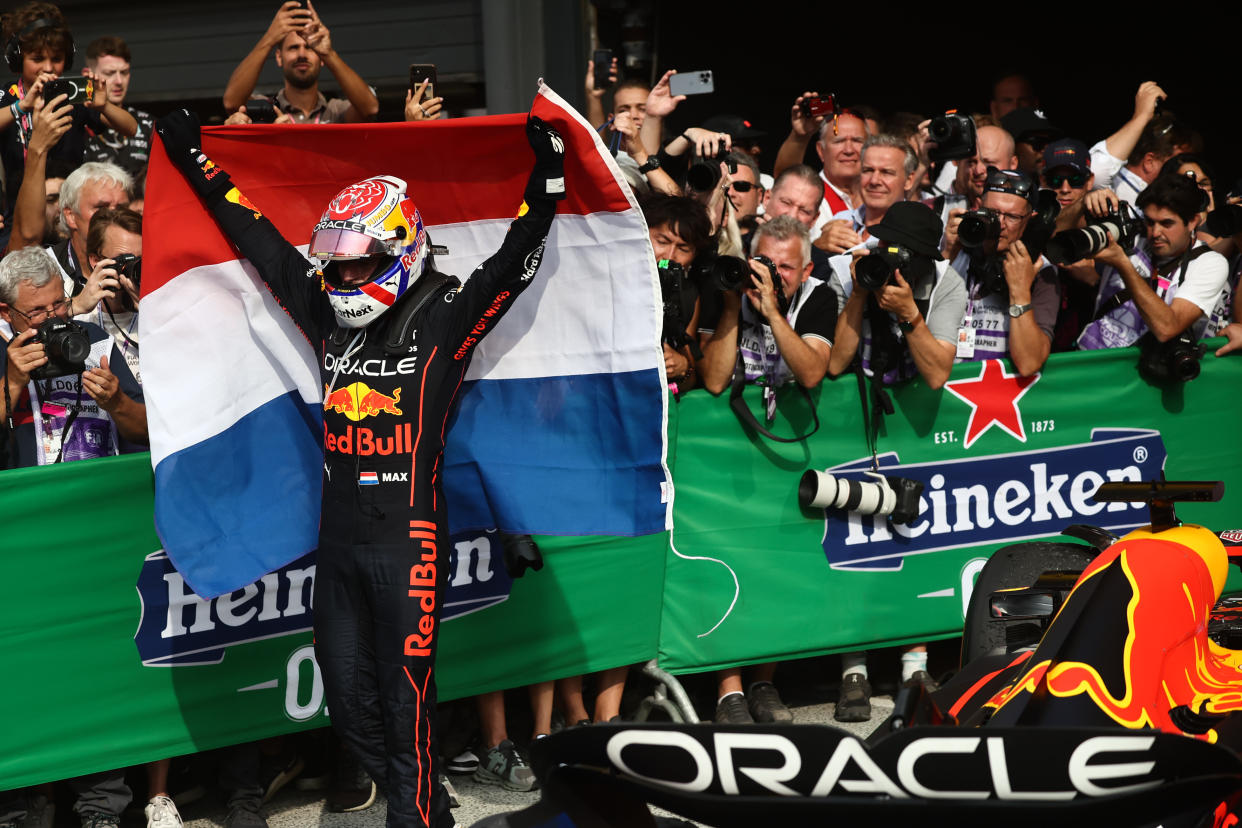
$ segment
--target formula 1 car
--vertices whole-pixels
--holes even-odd
[[[1100,501],[1148,501],[1152,523],[1117,539],[1105,531],[1076,525],[1065,532],[1089,543],[1024,544],[999,550],[980,574],[968,613],[961,671],[938,690],[910,681],[896,695],[894,712],[867,741],[827,726],[603,725],[566,730],[532,745],[532,765],[544,785],[541,801],[527,810],[485,820],[487,826],[605,826],[657,824],[645,803],[652,803],[706,825],[835,824],[1202,826],[1216,828],[1238,825],[1242,807],[1242,716],[1242,660],[1239,605],[1232,598],[1220,603],[1231,554],[1216,532],[1177,520],[1173,502],[1220,500],[1223,483],[1105,483],[1095,497]]]

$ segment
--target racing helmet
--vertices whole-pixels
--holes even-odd
[[[356,328],[369,324],[396,302],[421,275],[427,259],[428,241],[422,218],[412,200],[406,194],[406,181],[392,176],[376,176],[346,187],[332,199],[313,231],[308,252],[309,256],[325,262],[321,272],[330,303],[341,327]],[[371,265],[360,278],[357,267],[349,267],[352,273],[348,278],[342,274],[341,262],[362,262],[363,266]]]

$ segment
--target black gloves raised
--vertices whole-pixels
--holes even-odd
[[[154,128],[161,138],[169,158],[179,169],[202,198],[206,200],[214,194],[231,186],[230,176],[204,155],[201,149],[201,130],[197,115],[185,109],[179,109],[157,119]]]
[[[562,200],[566,198],[564,175],[564,162],[565,144],[563,139],[557,131],[537,116],[529,115],[526,125],[526,135],[535,155],[535,163],[525,191],[525,198],[527,202],[534,200]]]

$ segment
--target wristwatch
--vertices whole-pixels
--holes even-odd
[[[650,155],[647,161],[637,167],[638,170],[641,174],[645,175],[653,170],[660,168],[661,164],[658,155]]]
[[[1029,303],[1025,304],[1011,304],[1008,309],[1008,313],[1011,318],[1017,318],[1032,308],[1032,304]]]

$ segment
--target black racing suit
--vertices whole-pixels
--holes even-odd
[[[315,651],[324,679],[329,714],[336,729],[388,797],[388,825],[453,825],[447,795],[438,780],[439,760],[434,716],[436,695],[432,672],[450,549],[440,474],[446,427],[475,347],[533,278],[556,209],[554,200],[531,199],[528,210],[513,222],[499,251],[477,268],[462,288],[452,279],[429,297],[413,318],[413,335],[403,339],[402,353],[394,353],[384,343],[418,284],[367,328],[340,330],[315,268],[267,220],[218,189],[206,199],[218,222],[318,352],[325,391],[323,498],[314,604]],[[422,279],[437,278],[430,269]]]

